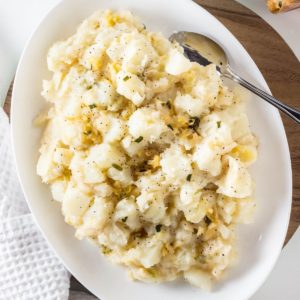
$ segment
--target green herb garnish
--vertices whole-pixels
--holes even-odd
[[[173,131],[174,129],[172,125],[170,124],[166,125]]]
[[[186,178],[187,181],[191,181],[192,175],[193,174],[189,174]]]
[[[121,219],[123,223],[124,222],[125,223],[127,221],[128,217],[127,215],[126,217],[125,217]]]
[[[205,215],[204,220],[207,225],[209,225],[213,222],[212,221],[207,215],[206,217]]]
[[[200,123],[200,119],[197,117],[191,117],[189,120],[189,124],[188,128],[193,129],[199,136],[199,132],[198,134],[197,130],[199,127]]]
[[[93,85],[89,85],[88,87],[87,85],[87,90],[91,90],[93,87]]]
[[[134,142],[139,143],[143,140],[143,137],[141,136],[137,138]]]
[[[112,250],[109,248],[103,245],[102,244],[101,249],[102,253],[105,255],[110,254]]]
[[[97,105],[96,104],[92,104],[88,106],[90,107],[88,108],[93,109],[97,107]]]
[[[123,169],[120,165],[113,163],[112,166],[114,168],[118,170],[118,171],[122,171]]]
[[[221,126],[221,121],[218,121],[217,124],[217,128],[220,128]]]
[[[161,230],[162,225],[158,224],[160,225],[156,225],[155,230],[156,228],[156,232],[160,232]]]
[[[130,75],[129,77],[128,75],[124,77],[123,80],[124,81],[128,81],[130,79]]]

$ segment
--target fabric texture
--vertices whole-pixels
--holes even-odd
[[[72,292],[69,298],[70,275],[50,248],[35,224],[23,196],[16,172],[11,146],[9,121],[4,111],[0,108],[0,217],[0,300],[57,300],[76,299],[88,300],[96,298],[83,293]]]

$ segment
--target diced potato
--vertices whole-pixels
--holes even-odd
[[[83,217],[83,221],[82,225],[78,228],[76,232],[76,236],[81,239],[86,236],[97,236],[98,232],[108,223],[113,212],[113,203],[106,199],[101,197],[95,197],[93,204],[88,208]]]
[[[142,73],[147,66],[151,60],[155,59],[157,56],[150,42],[143,35],[137,34],[129,43],[126,47],[124,53],[124,57],[122,67],[123,70],[130,72],[134,74],[138,74]]]
[[[232,156],[227,156],[228,165],[228,169],[224,176],[217,181],[218,188],[217,192],[225,195],[231,197],[239,198],[243,198],[247,197],[251,195],[253,190],[253,183],[250,175],[248,171],[245,166],[241,163],[239,159],[231,157]]]
[[[114,39],[108,48],[106,52],[107,54],[111,60],[116,61],[120,60],[123,55],[124,51],[124,46],[119,40],[115,39]]]
[[[107,133],[105,134],[104,139],[105,142],[110,143],[115,142],[120,140],[124,137],[125,133],[125,126],[122,120],[115,118],[111,117],[110,120],[109,129]]]
[[[236,145],[232,139],[230,127],[225,123],[221,121],[213,122],[213,126],[210,121],[207,126],[203,125],[201,128],[201,132],[208,137],[204,139],[195,148],[193,159],[197,164],[197,165],[200,170],[209,172],[213,176],[217,176],[221,173],[222,165],[221,159],[223,154],[230,152]]]
[[[50,186],[51,191],[53,199],[54,200],[60,202],[62,202],[63,199],[67,188],[67,181],[63,180],[55,180]]]
[[[65,166],[69,166],[72,158],[73,157],[73,153],[71,150],[64,148],[55,148],[55,150],[53,156],[53,161],[58,164],[61,164]]]
[[[144,82],[140,80],[138,76],[132,73],[122,71],[117,74],[117,92],[133,102],[136,106],[140,106],[143,102],[145,98],[145,93],[146,87]]]
[[[188,94],[184,95],[182,95],[179,93],[176,98],[174,102],[175,108],[177,112],[185,112],[189,114],[190,116],[194,117],[198,117],[204,112],[206,108],[206,104],[203,100],[199,98],[195,98]]]
[[[208,142],[203,142],[202,144],[198,144],[194,153],[193,157],[193,161],[196,162],[199,169],[205,171],[209,172],[212,176],[216,176],[220,174],[222,166],[221,162],[221,158],[220,154],[213,149],[212,148],[209,144]]]
[[[119,181],[125,185],[130,185],[133,181],[130,169],[127,167],[122,167],[117,165],[113,165],[113,166],[109,168],[107,173],[110,178],[116,181]]]
[[[83,134],[84,130],[83,125],[81,122],[77,121],[69,121],[65,120],[64,125],[61,125],[63,129],[61,132],[62,142],[66,145],[75,147],[80,146],[83,140]]]
[[[147,141],[141,136],[141,138],[138,138],[136,139],[130,136],[126,136],[121,142],[124,149],[128,155],[132,157],[133,156],[137,154],[147,145]]]
[[[37,165],[37,174],[42,177],[45,182],[47,182],[49,178],[51,172],[54,167],[53,156],[53,150],[49,149],[46,151],[42,152],[39,158]]]
[[[165,68],[166,72],[172,75],[179,75],[187,71],[191,68],[192,64],[184,55],[185,54],[181,53],[178,49],[174,49],[174,48],[170,50],[167,62]]]
[[[144,243],[140,246],[130,250],[128,254],[127,255],[127,259],[133,262],[134,263],[138,263],[142,264],[144,268],[149,268],[159,263],[161,258],[161,252],[163,245],[163,243],[158,239],[154,236],[153,238],[146,239]]]
[[[212,286],[212,278],[209,273],[206,272],[200,269],[192,268],[189,270],[184,272],[184,278],[191,284],[202,289],[203,290],[208,292],[211,290]]]
[[[101,66],[104,53],[105,53],[105,47],[100,43],[96,43],[87,48],[86,49],[80,61],[80,63],[88,69],[97,70],[99,70]]]
[[[89,154],[87,158],[87,161],[94,163],[101,169],[106,169],[110,168],[113,164],[122,165],[125,161],[125,157],[123,153],[115,146],[108,144],[99,144],[101,145],[96,145],[90,148]]]
[[[151,222],[156,223],[162,222],[166,214],[166,207],[164,201],[165,195],[161,192],[153,192],[149,193],[145,191],[142,191],[141,195],[137,197],[137,202],[138,208],[143,214],[143,218],[147,221]]]
[[[138,230],[141,226],[139,215],[136,203],[132,198],[126,198],[118,202],[113,218],[115,221],[119,221],[122,222],[128,226],[132,230]]]
[[[182,149],[178,146],[174,145],[169,148],[162,154],[161,158],[160,163],[162,170],[166,175],[166,177],[173,180],[177,182],[178,181],[185,180],[188,175],[192,173],[191,159],[185,154],[183,153]]]
[[[92,198],[86,194],[82,193],[78,188],[71,183],[69,183],[62,201],[62,211],[65,217],[65,220],[68,224],[76,226],[82,223],[82,217],[85,212],[88,208]]]
[[[106,178],[104,174],[95,162],[91,161],[88,159],[86,159],[83,166],[83,172],[84,182],[90,184],[96,184],[105,181],[105,177]]]
[[[100,183],[102,184],[95,185],[94,188],[95,191],[97,196],[102,197],[108,197],[112,195],[113,191],[112,186],[107,183]]]
[[[192,223],[199,223],[206,215],[211,208],[212,208],[215,201],[215,195],[210,193],[211,194],[202,194],[202,190],[198,188],[200,187],[194,182],[190,182],[184,184],[181,188],[180,192],[180,196],[176,202],[177,208],[183,212],[185,216],[186,220]]]
[[[135,111],[131,116],[128,122],[129,132],[133,137],[137,139],[141,137],[147,141],[151,143],[158,139],[164,132],[168,131],[168,128],[161,118],[160,113],[149,108],[142,108]]]
[[[103,80],[97,82],[96,84],[92,85],[90,89],[85,92],[83,99],[85,104],[88,105],[100,105],[106,107],[111,107],[114,103],[116,95],[116,92],[114,88],[111,83],[107,80],[103,79]]]
[[[120,246],[124,246],[127,245],[129,238],[130,233],[129,230],[120,225],[114,224],[110,229],[108,233],[109,240],[111,244],[115,244]]]

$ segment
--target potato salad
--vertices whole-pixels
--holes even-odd
[[[74,35],[53,45],[47,55],[48,68],[52,75],[51,80],[44,80],[42,95],[49,104],[49,109],[38,117],[36,123],[45,126],[41,142],[37,173],[50,188],[53,199],[61,203],[62,213],[66,222],[75,228],[75,234],[78,239],[88,238],[94,242],[108,259],[127,268],[130,278],[147,282],[172,281],[182,277],[191,284],[207,290],[223,276],[225,270],[233,264],[237,255],[235,233],[236,223],[251,223],[256,204],[253,198],[254,183],[247,168],[256,161],[257,154],[257,139],[250,130],[244,102],[245,95],[239,90],[233,89],[225,85],[213,64],[204,67],[187,59],[179,45],[171,42],[160,33],[148,31],[145,25],[129,11],[97,11],[81,24]]]

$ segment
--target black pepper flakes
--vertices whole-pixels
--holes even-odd
[[[189,174],[186,178],[187,181],[191,181],[192,175],[193,174]]]
[[[170,124],[166,125],[173,131],[174,129],[172,125]]]
[[[118,171],[122,171],[123,169],[120,165],[113,163],[112,166],[114,168],[118,170]]]
[[[156,232],[160,232],[161,230],[162,225],[158,224],[157,226],[156,224],[155,230],[156,228]]]
[[[92,104],[88,106],[90,107],[88,108],[93,109],[97,107],[97,105],[96,104]]]
[[[143,139],[143,137],[141,136],[139,137],[135,140],[133,141],[136,143],[140,143]]]

